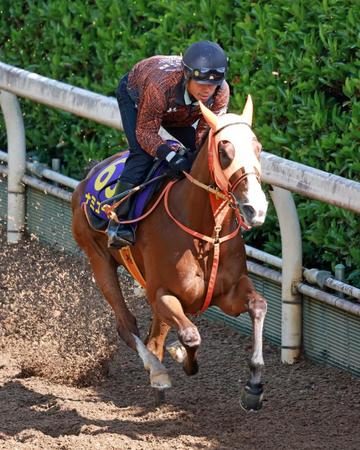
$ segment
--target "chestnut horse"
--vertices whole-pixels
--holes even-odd
[[[171,327],[176,327],[179,341],[168,350],[175,360],[182,362],[186,375],[194,375],[198,370],[197,353],[201,340],[199,332],[188,316],[202,312],[210,305],[218,307],[232,317],[248,311],[253,327],[253,347],[249,363],[250,377],[241,394],[241,405],[246,409],[260,409],[262,402],[261,370],[264,364],[262,352],[262,330],[267,307],[266,300],[257,293],[247,272],[244,242],[239,229],[241,225],[245,228],[261,225],[265,220],[267,201],[260,183],[260,156],[261,146],[251,128],[253,109],[251,97],[249,95],[242,115],[228,114],[217,116],[201,104],[202,113],[210,127],[209,137],[198,153],[190,173],[181,180],[169,181],[158,205],[138,226],[136,245],[131,248],[132,256],[146,283],[146,297],[152,311],[152,321],[145,345],[141,339],[136,320],[128,308],[122,294],[116,269],[124,263],[119,250],[107,248],[107,236],[92,229],[89,225],[80,203],[87,180],[94,171],[108,164],[112,157],[98,164],[77,187],[72,198],[73,223],[73,235],[78,244],[87,254],[97,283],[113,310],[119,335],[131,349],[137,352],[149,374],[151,386],[156,389],[158,398],[164,398],[163,390],[172,386],[167,370],[162,363],[166,336]]]

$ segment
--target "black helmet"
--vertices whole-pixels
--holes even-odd
[[[220,85],[224,81],[228,63],[228,59],[223,49],[216,43],[208,41],[199,41],[189,46],[183,56],[182,62],[186,78],[191,78],[199,83]]]

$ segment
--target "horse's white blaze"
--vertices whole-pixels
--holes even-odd
[[[227,114],[218,118],[218,127],[219,129],[225,125],[229,125],[219,132],[216,136],[216,145],[222,140],[231,142],[235,149],[235,155],[233,160],[229,166],[222,171],[229,180],[233,174],[241,168],[250,175],[247,178],[247,191],[242,193],[242,198],[238,200],[242,206],[247,206],[251,207],[251,216],[247,210],[242,211],[246,223],[251,226],[255,226],[262,225],[265,219],[268,205],[264,192],[262,191],[261,184],[256,175],[261,173],[261,168],[260,163],[254,151],[254,143],[256,137],[251,128],[243,124],[236,122],[249,122],[242,117],[234,114]]]
[[[248,188],[246,194],[247,199],[244,199],[244,206],[248,205],[252,207],[254,211],[254,215],[252,216],[250,221],[248,217],[244,213],[244,218],[248,225],[253,226],[259,226],[264,223],[268,206],[268,203],[265,195],[261,188],[261,185],[255,175],[250,175],[248,178]]]

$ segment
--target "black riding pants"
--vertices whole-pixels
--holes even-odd
[[[116,96],[118,103],[124,131],[128,141],[130,153],[125,165],[121,178],[121,181],[137,185],[143,182],[153,163],[154,158],[142,149],[136,138],[136,124],[138,111],[133,101],[127,91],[127,81],[128,77],[126,74],[121,80],[116,92]],[[171,135],[182,143],[186,147],[195,150],[195,129],[191,126],[185,127],[164,127]]]

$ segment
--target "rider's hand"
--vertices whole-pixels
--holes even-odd
[[[175,176],[178,177],[183,175],[183,171],[189,172],[191,167],[191,162],[188,158],[177,153],[172,148],[165,144],[158,147],[156,154],[157,157],[162,160],[166,160],[168,162],[171,173]]]
[[[169,167],[171,171],[174,175],[178,177],[183,175],[183,171],[188,172],[190,171],[191,167],[191,163],[186,157],[176,154],[170,159],[169,163]]]

